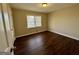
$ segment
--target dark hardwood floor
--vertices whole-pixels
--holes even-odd
[[[16,46],[15,53],[14,51],[15,55],[78,55],[79,53],[79,41],[77,40],[62,36],[62,35],[57,34],[46,31],[47,32],[43,32],[31,35],[22,37],[16,39],[14,46]]]

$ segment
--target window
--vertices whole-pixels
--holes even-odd
[[[31,28],[38,27],[42,26],[41,21],[41,16],[27,16],[27,28]]]

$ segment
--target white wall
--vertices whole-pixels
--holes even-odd
[[[67,8],[53,12],[48,15],[49,24],[48,22],[49,29],[48,27],[49,31],[50,31],[54,32],[68,36],[76,39],[79,39],[79,5],[74,6],[69,8]]]

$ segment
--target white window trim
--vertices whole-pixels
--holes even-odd
[[[36,26],[35,16],[36,17],[34,14],[34,20],[35,26],[36,27],[28,27],[28,22],[27,24],[26,22],[27,26],[26,26],[29,30],[31,28],[35,28],[42,27],[42,16],[40,16],[41,18],[41,26]],[[26,17],[27,19],[27,16],[33,16],[33,15],[27,15]],[[27,21],[27,20],[26,19],[26,21]]]

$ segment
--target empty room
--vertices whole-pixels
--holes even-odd
[[[0,2],[0,52],[4,52],[5,53],[0,53],[0,54],[4,54],[5,56],[5,54],[20,55],[79,55],[79,4],[77,3],[3,3],[1,4]]]

